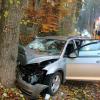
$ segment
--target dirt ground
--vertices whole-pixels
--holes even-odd
[[[67,81],[65,84],[60,87],[60,89],[56,95],[52,97],[50,97],[50,100],[100,100],[100,82],[91,82],[77,81]],[[37,100],[44,100],[44,98],[43,97],[39,97],[39,99]]]

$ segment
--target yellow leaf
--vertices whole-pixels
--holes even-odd
[[[24,23],[22,22],[21,20],[20,24]]]
[[[4,12],[4,17],[7,17],[9,13],[7,10]]]
[[[24,96],[22,99],[23,100],[25,100]]]
[[[17,0],[17,4],[20,4],[21,3],[20,0]]]
[[[12,4],[13,4],[13,0],[9,0],[9,3]]]
[[[24,21],[24,25],[27,25],[27,23],[28,22]]]
[[[31,20],[27,20],[28,24],[30,21]]]

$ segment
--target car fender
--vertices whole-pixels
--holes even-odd
[[[60,59],[55,62],[49,65],[48,65],[44,68],[42,69],[47,70],[47,74],[46,72],[47,75],[52,74],[60,70],[64,72],[65,68],[64,61],[63,63],[62,59]]]

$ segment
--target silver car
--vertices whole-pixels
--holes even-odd
[[[66,38],[68,37],[54,36],[50,36],[46,37],[38,37],[36,38],[29,44],[19,52],[19,62],[17,68],[17,81],[18,85],[21,89],[23,91],[27,94],[31,96],[37,96],[41,92],[44,90],[51,95],[54,95],[58,90],[61,84],[62,83],[66,81],[64,80],[100,80],[100,40],[98,40],[90,39],[78,36],[72,37]]]

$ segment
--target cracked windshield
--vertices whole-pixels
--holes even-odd
[[[29,48],[33,49],[34,51],[41,54],[45,54],[45,53],[53,55],[60,54],[64,46],[65,42],[66,41],[60,40],[46,39],[40,38],[39,39],[35,39],[34,41],[29,44]]]

